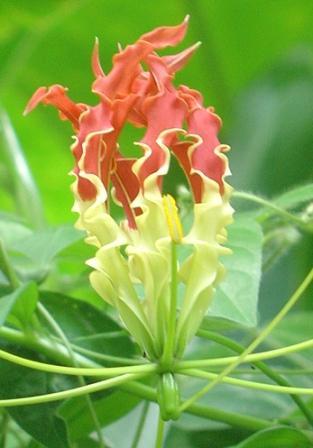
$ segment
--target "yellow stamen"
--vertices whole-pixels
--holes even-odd
[[[177,243],[181,243],[183,236],[183,230],[181,222],[179,217],[178,210],[175,199],[169,194],[162,197],[163,205],[164,210],[167,223],[168,224],[169,234],[173,242]]]

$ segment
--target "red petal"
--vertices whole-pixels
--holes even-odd
[[[197,109],[192,112],[188,119],[188,131],[192,134],[197,134],[202,138],[203,142],[193,151],[191,162],[193,169],[199,170],[208,177],[219,184],[221,193],[223,194],[224,188],[223,176],[225,173],[225,165],[223,160],[215,153],[215,149],[220,145],[217,135],[220,128],[220,121],[217,116],[208,109],[201,108],[203,109]]]
[[[186,16],[183,22],[176,26],[167,26],[159,27],[150,32],[146,33],[138,39],[148,42],[153,45],[154,49],[160,49],[164,48],[168,46],[174,46],[181,42],[185,36],[188,26],[189,16]]]
[[[186,176],[189,184],[192,190],[195,202],[201,202],[202,190],[202,180],[200,176],[196,176],[191,174],[192,168],[190,158],[188,152],[192,143],[194,142],[185,141],[187,142],[177,142],[173,144],[171,148]]]
[[[113,59],[113,67],[109,74],[105,77],[100,77],[94,82],[92,90],[101,96],[111,99],[127,95],[130,91],[132,83],[136,76],[141,73],[140,61],[145,58],[148,53],[152,51],[152,46],[146,42],[139,42],[135,44],[127,46],[123,51],[115,55]]]
[[[157,88],[157,93],[148,97],[144,103],[142,109],[147,121],[147,130],[142,142],[150,148],[151,154],[143,164],[140,170],[139,175],[142,186],[146,177],[159,170],[165,161],[164,153],[158,145],[156,141],[162,131],[173,128],[181,128],[186,111],[186,107],[184,102],[178,96],[175,89],[171,85],[171,78],[168,73],[165,65],[159,57],[151,55],[146,59]],[[167,141],[163,142],[169,147],[175,137],[175,133],[167,137]]]
[[[48,105],[52,105],[56,107],[60,112],[62,116],[71,121],[74,127],[78,129],[78,121],[82,111],[87,107],[82,104],[76,104],[68,97],[66,93],[67,89],[60,85],[53,85],[48,88],[44,87],[40,87],[33,95],[27,105],[24,114],[28,113],[32,110],[41,102]]]
[[[121,203],[124,209],[130,228],[136,228],[135,216],[138,212],[132,207],[132,203],[139,193],[140,189],[139,183],[138,179],[132,170],[132,167],[136,160],[137,159],[125,159],[120,156],[116,161],[115,170],[111,173],[112,182],[115,188],[116,196],[117,200]]]
[[[201,137],[202,143],[196,147],[191,156],[191,168],[200,171],[209,178],[218,183],[222,194],[224,191],[224,185],[223,178],[226,169],[224,161],[215,151],[221,144],[217,136],[221,126],[221,120],[210,108],[206,109],[202,106],[202,97],[200,93],[185,86],[181,86],[179,90],[181,96],[187,104],[189,109],[189,115],[187,116],[188,134],[195,134]],[[198,176],[195,172],[192,175],[195,199],[197,202],[201,202],[202,191],[199,195],[199,182],[193,179]]]

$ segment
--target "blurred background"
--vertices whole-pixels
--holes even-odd
[[[31,204],[23,204],[14,193],[19,187],[12,161],[12,147],[8,149],[10,139],[21,145],[43,200],[45,218],[50,224],[73,223],[76,217],[70,211],[73,200],[69,187],[73,180],[66,174],[71,170],[73,163],[69,148],[72,131],[69,124],[60,122],[52,108],[40,107],[28,117],[23,117],[22,112],[29,98],[38,86],[60,83],[70,88],[70,96],[75,100],[94,104],[96,99],[89,90],[93,79],[90,67],[90,57],[95,37],[99,36],[101,60],[105,69],[109,70],[112,56],[117,50],[117,41],[123,46],[134,41],[139,35],[161,25],[178,24],[187,13],[191,15],[189,32],[181,48],[200,40],[202,45],[184,71],[177,76],[177,83],[182,82],[203,92],[207,105],[213,105],[224,122],[221,140],[231,145],[230,164],[233,173],[231,184],[238,189],[246,190],[272,198],[293,186],[312,180],[313,154],[313,11],[311,0],[226,0],[161,0],[157,2],[132,0],[44,0],[11,0],[0,4],[0,92],[2,115],[2,137],[0,149],[0,209],[7,213],[31,214]],[[309,237],[302,237],[274,267],[265,277],[262,285],[260,310],[263,318],[267,318],[275,312],[307,271],[312,259],[312,242]],[[130,128],[122,135],[122,147],[125,154],[133,151],[132,141],[139,135]],[[175,169],[168,188],[173,189],[180,178]],[[301,306],[312,307],[308,298]],[[16,134],[7,123],[9,119]]]

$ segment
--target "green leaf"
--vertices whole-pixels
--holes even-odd
[[[10,322],[19,324],[23,326],[27,326],[31,319],[35,310],[37,303],[38,298],[38,294],[37,287],[35,283],[29,283],[21,286],[12,293],[5,296],[1,297],[0,302],[0,325],[3,325],[9,318]]]
[[[253,435],[244,441],[232,447],[233,448],[292,448],[312,448],[312,443],[304,433],[299,430],[295,428],[281,426],[281,427],[272,428],[261,431]]]
[[[75,387],[77,384],[74,379],[62,376],[52,375],[22,367],[1,360],[0,365],[0,382],[1,386],[0,393],[0,398],[12,398],[29,396],[50,393],[70,387]],[[7,409],[13,419],[17,422],[20,427],[45,447],[50,448],[68,448],[66,426],[62,419],[55,415],[55,411],[59,403],[47,403],[38,405],[18,407]],[[11,346],[3,346],[9,351],[28,358],[39,359],[34,353]]]
[[[85,439],[78,440],[75,445],[75,447],[80,448],[99,448],[99,443],[93,439],[91,438],[83,438]]]
[[[286,209],[290,208],[294,208],[306,202],[313,201],[313,183],[304,185],[297,187],[278,196],[272,201],[279,206]]]
[[[312,331],[313,311],[309,310],[304,311],[299,311],[292,313],[283,320],[273,331],[266,340],[267,346],[271,348],[281,347],[301,342],[312,338]],[[300,368],[309,368],[313,369],[313,349],[308,349],[296,353],[288,355],[288,361],[293,363],[291,367]],[[310,381],[310,387],[312,387],[312,375],[308,373],[307,377]]]
[[[247,433],[246,431],[235,428],[226,427],[220,430],[202,431],[185,431],[181,428],[172,425],[170,428],[166,438],[166,448],[182,448],[209,447],[220,448],[229,447],[229,445],[241,440],[245,437]]]
[[[105,435],[110,447],[115,448],[130,448],[133,441],[141,418],[144,405],[142,402],[140,405],[119,420],[106,427],[105,431]],[[145,415],[146,415],[145,422],[137,448],[149,448],[154,446],[156,435],[156,424],[158,417],[158,406],[154,403],[150,403]]]
[[[42,444],[38,442],[34,439],[32,439],[27,446],[27,448],[44,448]]]
[[[62,417],[66,422],[71,440],[75,441],[84,437],[91,433],[94,429],[94,422],[90,413],[88,410],[85,398],[81,397],[79,398],[71,399],[64,402],[60,407],[57,414]],[[132,395],[119,391],[115,391],[99,399],[92,397],[94,410],[97,414],[101,428],[117,420],[126,414],[138,404],[140,399]]]
[[[236,214],[234,222],[228,228],[228,241],[227,246],[232,249],[233,254],[228,256],[223,257],[222,262],[226,268],[226,274],[224,279],[218,287],[212,304],[208,312],[209,316],[220,317],[248,326],[255,326],[257,323],[257,308],[261,271],[262,239],[263,239],[261,227],[250,214]]]
[[[32,235],[32,230],[25,225],[21,222],[16,221],[13,216],[11,220],[9,216],[6,219],[1,217],[0,222],[0,238],[3,243],[7,249],[10,249],[18,244],[18,242],[26,239]]]
[[[262,418],[268,420],[276,420],[285,417],[290,414],[290,410],[295,408],[289,396],[281,394],[267,393],[260,391],[244,389],[224,384],[220,384],[212,389],[209,394],[203,397],[199,403],[222,410],[250,416]],[[175,427],[188,431],[199,431],[224,429],[227,425],[218,421],[209,420],[186,414],[183,414],[178,421],[174,423]],[[191,377],[181,379],[182,396],[190,396],[200,390],[207,382],[201,381]],[[242,378],[248,380],[266,382],[266,378],[262,375],[257,374],[252,370],[251,375],[245,374]],[[220,356],[220,354],[228,356],[234,353],[218,351],[213,345],[214,351],[214,355]],[[207,352],[211,349],[211,345],[207,345]]]
[[[119,356],[126,356],[129,358],[137,352],[135,346],[131,341],[124,330],[103,311],[97,309],[86,303],[68,296],[53,292],[43,291],[40,294],[40,299],[45,306],[64,331],[70,342],[81,347],[101,353]]]
[[[34,262],[38,266],[42,268],[47,268],[50,264],[56,255],[66,248],[83,238],[84,233],[75,229],[73,226],[66,225],[53,228],[48,228],[41,230],[35,232],[26,239],[20,240],[13,244],[12,248],[21,253]]]
[[[0,238],[3,242],[9,253],[11,263],[15,270],[24,281],[33,280],[39,283],[51,272],[51,268],[55,259],[59,254],[67,249],[72,248],[74,244],[80,242],[84,236],[83,232],[79,231],[70,225],[66,225],[55,227],[50,227],[40,230],[33,231],[20,222],[16,222],[16,220],[8,218],[0,221]],[[84,258],[74,254],[75,260],[80,259],[81,269],[84,269]]]

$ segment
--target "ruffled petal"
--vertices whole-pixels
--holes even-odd
[[[188,133],[198,136],[202,142],[195,147],[190,156],[190,161],[193,172],[192,176],[196,178],[198,176],[197,172],[199,171],[209,178],[218,183],[222,195],[224,191],[223,177],[226,172],[226,166],[224,162],[224,158],[220,157],[220,153],[225,152],[230,148],[226,145],[221,145],[217,135],[221,126],[221,121],[212,108],[205,109],[202,105],[202,99],[199,93],[184,86],[180,88],[180,93],[182,97],[186,102],[188,106],[189,112],[187,116]],[[194,190],[194,194],[196,202],[202,202],[203,189],[198,187],[201,185],[201,177],[193,181],[195,185]]]
[[[164,63],[157,56],[151,55],[147,60],[154,83],[154,87],[155,93],[149,95],[143,104],[142,111],[146,118],[147,128],[146,134],[139,144],[145,149],[146,157],[140,168],[138,175],[142,186],[146,178],[160,169],[165,162],[164,152],[157,142],[158,138],[163,131],[167,129],[178,128],[182,127],[183,122],[186,111],[185,103],[178,96],[171,84],[171,78]],[[175,139],[175,133],[164,133],[163,136],[165,146],[170,146]]]
[[[177,347],[177,357],[183,354],[185,347],[197,330],[211,302],[216,286],[223,276],[224,272],[224,266],[218,261],[221,255],[229,254],[231,251],[220,244],[221,238],[219,237],[225,233],[225,227],[232,222],[232,218],[233,210],[229,203],[229,198],[231,191],[230,187],[226,185],[226,193],[224,197],[220,195],[218,186],[214,181],[204,178],[206,195],[205,202],[194,204],[194,220],[193,225],[188,235],[183,239],[183,243],[195,248],[192,253],[183,264],[180,270],[180,276],[185,286],[185,292],[182,305],[178,319],[176,339]]]

